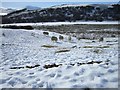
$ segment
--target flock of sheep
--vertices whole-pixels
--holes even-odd
[[[57,42],[58,40],[58,38],[54,36],[53,37],[52,35],[51,40]],[[59,35],[59,40],[63,40],[65,38],[61,35]],[[49,33],[47,32],[43,32],[44,35],[49,35]]]
[[[58,38],[56,36],[52,36],[51,39],[51,41],[53,41],[57,42],[58,40]],[[65,38],[61,35],[59,35],[59,39],[59,40],[63,40]],[[44,31],[43,33],[44,35],[48,35],[50,34],[46,31]],[[99,39],[99,42],[104,40],[103,36],[102,38],[101,36]],[[68,39],[70,42],[72,40],[71,36],[69,36]]]

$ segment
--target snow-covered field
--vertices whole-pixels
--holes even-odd
[[[118,24],[118,21],[105,21],[101,22],[89,21],[85,22],[87,21],[79,21],[77,22],[50,22],[36,23],[20,23],[6,24],[0,24],[0,26],[12,25],[23,26],[29,25],[32,26],[36,25],[34,26],[39,25],[40,26],[41,25],[45,25],[43,26],[50,25],[48,26],[59,25],[67,25],[80,24]]]
[[[3,88],[42,88],[40,87],[47,88],[87,88],[85,87],[92,88],[117,88],[118,86],[118,38],[104,38],[104,42],[100,42],[97,40],[90,40],[84,39],[78,40],[72,36],[72,40],[68,40],[68,36],[66,35],[62,35],[64,36],[64,40],[59,40],[56,42],[51,41],[51,37],[54,36],[58,37],[60,34],[52,32],[49,32],[49,35],[44,35],[42,30],[33,30],[13,29],[15,30],[9,29],[0,29],[0,38],[2,38],[2,43],[0,47],[1,51],[2,51],[0,55],[1,55],[0,66],[0,87]],[[46,69],[44,65],[54,65],[52,64],[60,65],[55,67],[54,67]],[[87,62],[93,62],[91,61],[98,62],[102,62],[100,63],[94,63],[90,64]],[[30,67],[36,66],[34,65],[38,65],[37,67],[31,68]],[[62,52],[62,50],[67,50],[66,52]]]

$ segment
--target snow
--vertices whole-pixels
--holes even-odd
[[[0,17],[1,16],[7,15],[7,13],[0,13]]]
[[[69,36],[65,35],[62,36],[64,36],[64,40],[59,40],[56,42],[51,41],[51,37],[54,36],[58,37],[60,34],[52,32],[49,32],[49,35],[43,35],[43,31],[42,30],[38,30],[10,29],[2,29],[1,27],[0,32],[0,38],[2,38],[2,45],[0,46],[2,53],[0,57],[1,57],[0,64],[0,87],[3,88],[56,88],[88,88],[86,87],[93,88],[117,88],[118,86],[118,38],[105,38],[103,42],[98,42],[100,41],[96,40],[93,43],[92,40],[88,40],[84,39],[78,40],[76,38],[72,37],[72,41],[68,41]],[[32,66],[36,65],[38,64],[41,66],[30,69],[29,68],[13,69],[9,69],[12,67],[24,67],[28,65],[32,65]],[[43,65],[52,64],[54,63],[57,64],[63,64],[61,65],[62,66],[45,69]],[[98,64],[97,63],[93,64],[86,64],[78,66],[77,64],[78,62],[83,63],[81,62],[85,63],[91,61],[103,61],[102,63]],[[69,52],[55,53],[57,50],[67,49],[71,50]],[[49,45],[58,46],[56,47],[50,48],[42,47],[42,45]],[[96,47],[101,47],[103,46],[110,46],[107,48],[98,48]],[[86,46],[91,46],[94,48],[83,48]],[[98,54],[94,52],[96,49],[100,51]],[[108,60],[109,60],[108,65],[104,63]],[[5,35],[4,37],[2,34],[3,32]],[[75,49],[71,47],[76,46]],[[71,64],[76,64],[73,66],[69,64]],[[45,24],[48,25],[48,23]]]
[[[41,25],[42,27],[42,25],[46,26],[47,25],[51,26],[56,25],[67,25],[80,24],[118,24],[118,21],[106,21],[100,22],[90,21],[84,22],[86,21],[79,21],[75,22],[51,22],[37,23],[20,23],[6,24],[0,24],[0,26],[11,25],[24,26],[29,25],[33,26],[34,25]]]
[[[62,5],[58,5],[50,7],[52,8],[56,8],[69,7],[73,7],[82,6],[86,6],[90,4],[64,4]]]

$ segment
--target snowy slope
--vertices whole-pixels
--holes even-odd
[[[38,88],[42,87],[47,88],[87,88],[85,87],[94,88],[117,88],[118,86],[118,38],[107,38],[102,42],[98,42],[98,40],[95,40],[95,41],[82,39],[78,41],[77,39],[72,37],[72,41],[68,41],[68,36],[64,35],[64,40],[59,40],[56,42],[51,41],[51,37],[54,36],[58,37],[60,34],[52,32],[49,32],[49,35],[43,35],[43,31],[41,30],[31,30],[29,31],[21,29],[22,30],[13,29],[15,30],[9,29],[0,29],[0,38],[2,38],[2,44],[0,47],[2,51],[2,53],[0,63],[0,86],[1,88],[5,87],[10,88],[10,87],[27,88]],[[44,65],[53,64],[53,63],[58,64],[63,64],[60,66],[46,69],[45,70]],[[38,65],[38,64],[41,66],[30,69],[28,68],[15,69],[11,69],[11,67],[21,67]],[[86,63],[92,61],[102,61],[102,63],[98,64],[97,63],[91,64],[78,65],[77,63]],[[56,53],[54,52],[65,49],[69,50],[71,51],[66,52]],[[44,45],[48,45],[57,46],[51,48],[41,47]],[[104,47],[107,46],[106,48],[101,48]],[[71,64],[76,64],[72,66]],[[108,64],[105,63],[108,61]],[[91,46],[92,48],[88,47]],[[75,46],[74,48],[72,47]]]

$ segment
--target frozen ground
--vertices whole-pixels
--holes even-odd
[[[58,37],[61,34],[50,32],[49,31],[49,35],[43,35],[43,31],[41,30],[31,30],[29,31],[21,29],[20,30],[14,29],[15,30],[9,29],[0,29],[0,38],[2,38],[2,42],[0,46],[1,51],[0,70],[0,87],[3,88],[16,88],[14,87],[23,88],[42,88],[40,87],[49,88],[87,88],[85,87],[92,88],[117,88],[118,86],[118,38],[105,38],[103,42],[99,42],[98,40],[89,40],[85,39],[77,40],[78,39],[72,37],[71,41],[68,40],[68,36],[64,35],[64,40],[59,40],[56,42],[51,41],[51,37],[54,36]],[[46,69],[44,66],[49,64],[51,65],[55,63],[57,65],[62,64],[59,66]],[[78,63],[87,63],[92,61],[102,61],[102,62],[98,64],[99,63],[88,64],[78,65]],[[36,65],[40,65],[40,66],[33,68],[24,68],[27,66],[34,66]],[[23,68],[11,69],[14,67],[25,67]],[[61,50],[69,50],[66,52],[59,52]],[[43,45],[50,46],[54,46],[52,47],[43,47]]]

